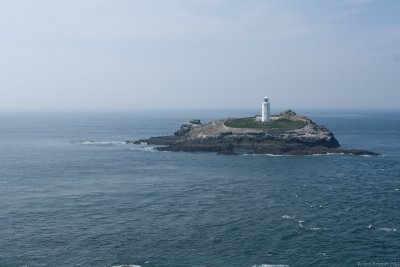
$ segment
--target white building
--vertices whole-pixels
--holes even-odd
[[[270,104],[269,99],[268,97],[264,97],[264,100],[262,104],[262,122],[266,122],[270,121]]]

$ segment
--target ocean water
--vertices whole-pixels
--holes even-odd
[[[181,112],[49,113],[0,112],[0,266],[139,266],[144,267],[165,266],[379,266],[372,263],[400,265],[400,113],[392,112],[365,113],[361,112],[303,112],[332,130],[343,147],[373,150],[384,155],[377,157],[336,155],[290,156],[247,155],[243,156],[223,156],[210,153],[191,153],[157,152],[147,145],[125,145],[124,140],[142,138],[173,133],[186,119],[199,118],[206,121],[226,116],[253,115],[250,111],[187,111]]]

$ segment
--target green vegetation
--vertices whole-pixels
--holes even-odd
[[[286,119],[287,118],[282,118],[272,121],[266,123],[258,122],[255,121],[255,117],[247,117],[249,118],[230,119],[225,122],[225,126],[235,128],[241,128],[264,129],[296,129],[304,127],[307,123],[303,121],[298,121]]]

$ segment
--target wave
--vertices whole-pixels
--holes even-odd
[[[97,141],[87,140],[83,140],[85,141],[80,141],[80,144],[87,145],[122,145],[127,143],[124,141]]]
[[[243,154],[239,154],[239,156],[261,156],[276,157],[290,157],[291,155],[274,154],[263,154],[249,153],[245,153]]]
[[[138,147],[136,148],[130,148],[130,150],[138,151],[151,152],[161,152],[154,147]]]
[[[263,264],[259,265],[254,265],[251,267],[289,267],[289,265],[281,264]]]
[[[309,227],[302,225],[306,222],[303,220],[298,220],[298,227],[301,228],[312,231],[328,231],[329,229],[325,227]]]
[[[142,144],[140,145],[134,145],[129,147],[129,150],[136,151],[153,152],[161,152],[155,148],[157,147],[155,146],[151,146]]]
[[[380,227],[382,228],[378,228],[376,229],[380,231],[391,232],[397,232],[397,230],[398,229],[394,228]]]
[[[156,149],[156,146],[149,146],[147,143],[143,142],[139,143],[141,144],[137,144],[131,145],[132,144],[125,142],[127,141],[97,141],[89,140],[85,140],[83,141],[79,141],[79,144],[85,145],[102,146],[112,146],[129,145],[129,150],[137,151],[156,152],[160,152]]]
[[[346,153],[340,152],[338,153],[327,153],[324,155],[346,155]]]
[[[289,265],[283,264],[259,264],[261,265],[254,264],[256,265],[252,265],[252,267],[290,267]],[[124,264],[120,265],[113,265],[110,267],[141,267],[143,266],[132,264]]]
[[[323,153],[325,154],[318,153],[305,155],[299,155],[301,156],[313,157],[322,156],[336,156],[340,155],[338,156],[349,155],[345,153],[340,152],[342,153]],[[247,156],[252,155],[258,155],[274,157],[293,157],[300,156],[298,155],[280,154],[255,154],[248,153],[244,154],[241,155],[245,155]],[[368,155],[364,155],[362,156],[367,156],[371,157]]]
[[[294,216],[288,215],[284,215],[280,217],[284,218],[282,219],[293,219],[296,217]]]

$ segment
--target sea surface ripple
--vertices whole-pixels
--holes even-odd
[[[229,111],[191,113],[166,112],[162,118],[156,112],[74,113],[0,113],[0,266],[139,266],[143,267],[166,266],[354,266],[361,262],[400,262],[400,141],[400,113],[338,113],[304,112],[315,120],[331,129],[345,148],[359,148],[383,153],[378,157],[367,157],[336,155],[272,157],[267,155],[225,156],[208,153],[190,153],[156,152],[151,146],[126,144],[125,140],[172,133],[185,120],[198,117],[205,121],[229,115]]]

